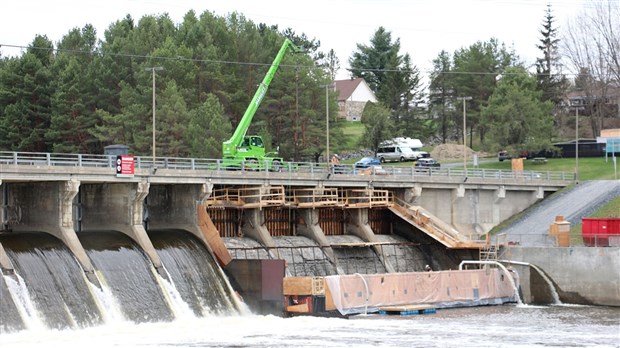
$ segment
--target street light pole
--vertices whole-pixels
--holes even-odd
[[[465,177],[467,174],[467,169],[466,142],[466,102],[467,100],[471,100],[472,99],[471,95],[466,97],[457,97],[457,100],[462,100],[463,102],[463,149],[464,165],[464,169]]]
[[[326,93],[326,153],[326,160],[328,164],[330,160],[329,137],[329,89],[330,85],[325,85]]]
[[[578,109],[579,111],[578,105],[575,109],[576,122],[575,143],[575,160],[576,164],[575,171],[575,179],[577,183],[578,181],[579,170],[578,159],[578,145],[579,141],[578,134]]]
[[[326,106],[326,156],[326,162],[329,163],[330,161],[330,152],[329,131],[329,88],[333,88],[335,84],[327,84],[323,86],[325,87]]]
[[[156,126],[155,128],[156,122],[156,92],[155,75],[156,77],[155,71],[159,71],[163,70],[163,67],[149,67],[144,70],[152,72],[152,148],[153,166],[155,166],[156,150]]]

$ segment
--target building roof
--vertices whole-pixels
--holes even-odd
[[[335,85],[335,89],[339,92],[338,101],[343,101],[349,99],[353,93],[362,82],[364,78],[354,78],[356,79],[338,80],[334,81]]]

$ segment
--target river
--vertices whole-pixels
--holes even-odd
[[[348,319],[312,317],[283,318],[272,316],[241,315],[178,319],[170,322],[150,323],[114,322],[95,327],[76,330],[29,330],[0,335],[1,348],[24,347],[199,347],[436,347],[620,347],[620,308],[565,305],[551,306],[504,305],[469,308],[441,309],[437,313],[410,316],[362,315]]]

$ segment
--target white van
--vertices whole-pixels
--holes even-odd
[[[386,146],[382,146],[378,148],[376,157],[381,161],[381,163],[392,161],[397,161],[401,162],[408,161],[413,161],[417,159],[416,155],[412,149],[408,147],[395,145],[390,145]]]
[[[411,149],[413,154],[409,154],[409,150],[406,150],[412,159],[405,159],[414,161],[420,158],[430,157],[429,153],[425,151],[422,151],[423,143],[418,139],[412,139],[408,137],[399,137],[389,140],[385,141],[381,143],[380,147],[384,147],[393,146],[402,148],[407,148]]]

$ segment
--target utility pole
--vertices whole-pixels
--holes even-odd
[[[159,71],[163,70],[163,67],[149,67],[144,70],[152,72],[152,147],[153,167],[155,167],[156,149],[156,92],[155,75],[156,77],[155,71]]]
[[[326,153],[326,160],[328,164],[330,159],[329,140],[329,85],[325,85],[326,95]]]
[[[331,88],[335,86],[332,84],[327,84],[323,86],[325,87],[326,106],[326,162],[329,163],[330,161],[330,152],[329,131],[329,88]]]
[[[463,146],[464,168],[464,175],[467,176],[467,165],[466,144],[466,102],[467,100],[471,100],[472,99],[471,95],[466,97],[457,97],[457,100],[462,100],[463,102]]]
[[[578,146],[579,142],[578,133],[578,119],[579,115],[578,114],[579,106],[575,107],[576,124],[575,131],[576,129],[575,136],[575,161],[576,165],[575,170],[575,179],[577,183],[579,180],[578,178],[579,174],[578,153]]]

